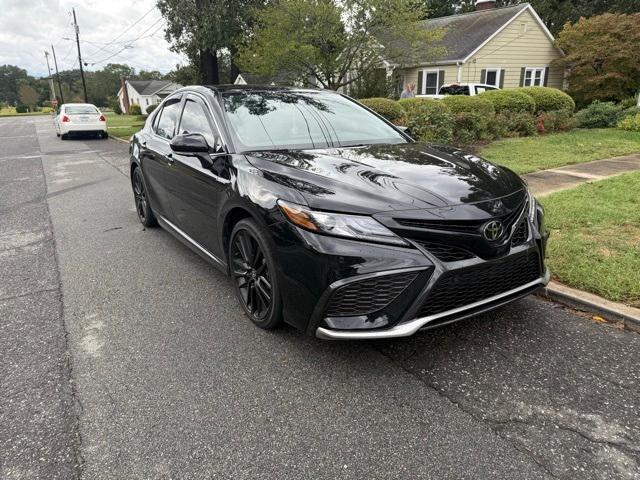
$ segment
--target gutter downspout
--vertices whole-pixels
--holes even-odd
[[[457,83],[459,84],[461,83],[462,73],[462,63],[458,61],[457,63],[456,61],[457,69]]]

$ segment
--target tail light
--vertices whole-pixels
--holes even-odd
[[[106,119],[104,115],[100,115],[99,120],[101,122],[106,122]]]
[[[62,120],[62,122],[70,122],[70,117],[66,115],[63,115]]]

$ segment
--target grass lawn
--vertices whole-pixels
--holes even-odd
[[[551,195],[541,200],[547,211],[547,224],[552,233],[549,245],[549,264],[554,275],[562,283],[597,294],[611,300],[625,303],[640,308],[640,171],[583,185],[573,189]]]
[[[105,112],[105,116],[107,120],[107,125],[109,133],[112,136],[127,140],[135,133],[139,131],[144,125],[146,117],[129,115],[118,115],[112,112]]]
[[[521,174],[568,165],[640,152],[640,133],[613,129],[578,129],[570,132],[534,137],[506,139],[495,142],[483,148],[480,153],[483,157],[497,164],[507,166],[517,173]]]
[[[41,111],[37,112],[17,113],[15,107],[5,107],[0,109],[0,117],[19,116],[45,115],[49,115],[51,113],[52,109],[48,107],[43,107]]]

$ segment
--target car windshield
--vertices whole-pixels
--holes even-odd
[[[451,85],[449,86],[443,86],[440,90],[440,95],[469,95],[469,86],[465,85]]]
[[[79,106],[65,106],[65,114],[98,114],[96,107],[88,105],[81,105]]]
[[[239,151],[319,148],[407,142],[403,135],[379,118],[354,102],[336,93],[309,91],[280,91],[235,90],[222,93],[223,104]]]

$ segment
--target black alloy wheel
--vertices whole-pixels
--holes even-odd
[[[246,219],[239,222],[234,229],[231,237],[229,249],[230,272],[233,279],[236,292],[243,308],[252,321],[261,328],[268,329],[274,328],[281,323],[281,303],[274,266],[267,240],[262,233],[251,220]]]
[[[135,168],[133,173],[132,184],[137,215],[141,223],[146,227],[154,227],[157,223],[155,217],[149,205],[144,179],[140,168]]]

